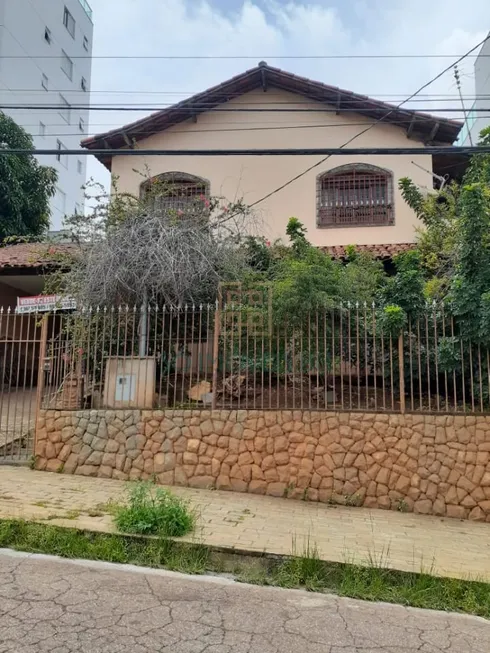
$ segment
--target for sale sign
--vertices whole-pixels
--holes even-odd
[[[29,313],[48,312],[56,310],[72,310],[76,308],[76,303],[73,298],[56,295],[37,295],[39,296],[23,297],[18,297],[16,312],[19,313]]]

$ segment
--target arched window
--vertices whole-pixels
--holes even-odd
[[[392,173],[379,167],[367,164],[348,164],[334,169],[320,175],[317,179],[317,226],[326,228],[341,227],[381,226],[394,224],[393,180]]]
[[[141,194],[142,198],[149,197],[151,205],[156,209],[161,211],[170,210],[183,211],[188,210],[197,206],[200,201],[207,201],[209,194],[209,182],[199,177],[187,173],[179,172],[167,172],[151,178],[143,182],[141,186]]]

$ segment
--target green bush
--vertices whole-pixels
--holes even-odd
[[[138,482],[130,487],[128,494],[128,503],[117,508],[114,519],[117,527],[122,533],[155,534],[169,537],[182,536],[193,530],[195,523],[195,514],[190,508],[188,502],[176,496],[166,489],[156,486],[150,482]]]

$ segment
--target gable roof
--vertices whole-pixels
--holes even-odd
[[[337,113],[347,110],[377,120],[389,113],[384,122],[401,126],[407,131],[407,137],[427,143],[452,144],[457,138],[464,123],[407,109],[399,109],[394,105],[387,103],[284,71],[261,62],[255,67],[203,92],[199,93],[170,107],[119,128],[84,139],[81,144],[86,149],[127,148],[139,141],[214,108],[255,89],[262,88],[265,92],[269,87],[291,92],[315,101],[335,108]],[[110,169],[111,165],[111,155],[96,157]]]

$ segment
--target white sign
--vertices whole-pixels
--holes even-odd
[[[76,308],[76,302],[73,298],[65,297],[58,295],[38,295],[40,296],[24,297],[18,297],[16,311],[18,313],[30,313],[47,312],[57,310],[72,310]]]

